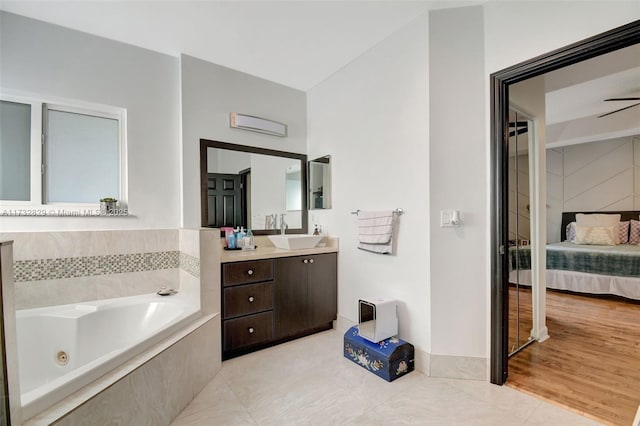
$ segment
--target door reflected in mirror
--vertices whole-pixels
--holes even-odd
[[[285,203],[287,212],[300,212],[302,207],[301,174],[301,168],[299,164],[286,166],[285,175]]]
[[[243,227],[251,229],[258,234],[279,232],[283,219],[288,233],[306,233],[306,202],[304,195],[306,191],[305,155],[243,146],[214,141],[201,140],[201,157],[202,213],[203,227]]]
[[[325,156],[309,161],[309,186],[309,209],[331,209],[331,165],[330,156]]]

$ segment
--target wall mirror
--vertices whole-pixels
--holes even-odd
[[[532,240],[531,199],[530,188],[531,184],[530,173],[532,161],[531,155],[533,142],[530,138],[531,133],[528,129],[533,128],[533,120],[515,109],[509,109],[508,179],[508,245],[510,268],[508,287],[509,299],[509,328],[508,332],[509,356],[513,356],[534,341],[531,335],[531,331],[533,327],[532,314],[531,261],[532,257],[531,244]]]
[[[200,144],[201,188],[201,218],[203,227],[241,227],[250,228],[257,235],[280,233],[283,218],[287,233],[307,233],[307,207],[306,196],[307,190],[306,155],[201,139]]]
[[[308,166],[309,186],[309,209],[331,209],[331,163],[330,156],[324,156],[319,158],[309,161]]]

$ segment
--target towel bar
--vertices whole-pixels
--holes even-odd
[[[404,212],[405,211],[401,208],[397,208],[393,210],[393,212],[399,215],[402,215]],[[350,213],[353,214],[358,215],[358,214],[360,211],[360,209],[353,211]]]

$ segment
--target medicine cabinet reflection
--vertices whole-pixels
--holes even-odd
[[[309,161],[308,167],[309,183],[309,209],[331,209],[331,163],[330,156],[324,156],[319,158]]]

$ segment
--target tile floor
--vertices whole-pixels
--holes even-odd
[[[396,424],[419,425],[594,425],[598,423],[507,387],[501,387],[478,381],[432,378],[415,371],[393,382],[389,383],[344,358],[342,354],[342,332],[328,331],[223,362],[221,371],[174,421],[171,426],[222,425],[383,425]]]

